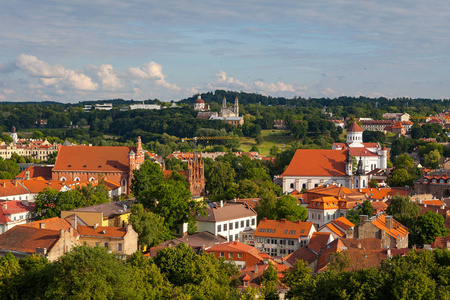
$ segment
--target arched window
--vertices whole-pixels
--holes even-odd
[[[359,181],[360,180],[356,179],[356,188],[359,188]]]
[[[306,184],[304,182],[302,185],[302,189],[306,189]],[[450,182],[450,181],[449,180],[449,182]]]
[[[75,181],[79,181],[81,180],[77,177],[73,180]]]
[[[366,185],[365,180],[363,180],[362,187],[365,187]]]
[[[290,189],[291,187],[293,190],[294,186],[294,183],[291,183],[290,185]]]
[[[320,220],[320,214],[318,214],[317,217],[318,220]]]
[[[440,181],[440,183],[444,183],[444,179],[440,179],[439,183]]]
[[[126,186],[126,181],[127,180],[123,179],[121,181],[121,186]]]
[[[318,187],[318,184],[313,185],[316,187]]]
[[[90,181],[94,181],[95,179],[96,178],[92,177],[88,180]]]
[[[62,177],[61,176],[60,181],[66,181],[66,178],[64,177]]]

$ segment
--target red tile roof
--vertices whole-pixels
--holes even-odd
[[[365,194],[369,197],[373,199],[376,199],[380,200],[397,195],[404,196],[408,195],[411,192],[407,189],[403,188],[363,188],[361,189],[354,189],[354,191],[360,191]]]
[[[37,228],[41,228],[41,226],[44,226],[46,230],[47,229],[52,230],[56,230],[58,231],[62,229],[68,231],[71,226],[67,221],[58,217],[53,217],[55,218],[51,218],[32,222],[22,225],[21,226]],[[45,225],[40,225],[43,224]]]
[[[301,237],[309,236],[310,232],[315,230],[314,224],[310,222],[306,222],[296,221],[298,222],[286,221],[285,219],[279,220],[268,220],[264,217],[259,223],[257,228],[254,234],[255,237],[263,237],[286,238],[297,239]]]
[[[348,151],[342,150],[329,150],[307,149],[298,149],[291,161],[288,167],[281,176],[346,176],[346,162],[348,154]]]
[[[294,265],[295,261],[298,260],[302,260],[310,264],[318,258],[318,253],[314,253],[312,249],[311,249],[306,246],[302,246],[304,247],[299,248],[290,254],[283,259],[291,265]]]
[[[45,248],[50,252],[52,248],[60,238],[60,231],[56,230],[42,229],[30,227],[22,225],[19,225],[12,228],[0,235],[0,249],[23,252],[28,253],[36,253],[36,247]]]
[[[321,249],[333,240],[331,233],[321,232],[314,232],[307,247],[313,250],[315,253],[319,253],[320,249]]]
[[[29,174],[30,178],[43,177],[41,178],[48,179],[48,180],[52,179],[52,168],[54,167],[40,166],[30,166],[16,176],[16,179],[26,179],[26,172],[29,171]]]
[[[386,215],[382,215],[372,221],[372,224],[376,226],[378,228],[385,231],[386,233],[395,238],[399,235],[402,237],[406,237],[409,233],[407,228],[399,223],[399,222],[393,219],[393,224],[392,229],[388,229],[385,224],[385,219]]]
[[[363,131],[357,122],[356,121],[354,122],[348,127],[347,132],[363,132]]]
[[[265,260],[269,259],[270,261],[270,256],[260,251],[254,247],[235,241],[231,241],[233,242],[224,243],[215,245],[205,250],[209,253],[212,252],[221,252],[242,253],[246,253],[253,256],[254,257],[258,260],[262,262]]]
[[[23,186],[19,184],[17,180],[11,180],[7,179],[9,180],[0,180],[0,197],[7,197],[11,196],[27,194],[29,193],[27,189]]]
[[[21,213],[29,212],[33,211],[36,205],[32,202],[25,202],[23,203],[28,203],[28,205],[23,204],[21,201],[1,201],[0,204],[0,214],[7,215],[11,215]]]
[[[206,216],[199,215],[196,217],[197,221],[210,222],[219,222],[229,220],[240,219],[240,218],[256,216],[257,214],[255,210],[250,206],[246,204],[243,204],[231,202],[225,202],[222,208],[219,204],[215,207],[208,206],[205,211],[206,211]]]
[[[120,172],[129,172],[128,154],[131,150],[136,153],[136,147],[100,146],[60,146],[55,165],[52,171],[97,171]]]

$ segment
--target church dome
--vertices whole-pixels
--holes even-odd
[[[205,103],[205,101],[201,99],[201,95],[199,94],[198,93],[198,98],[194,101],[194,105],[195,104]]]

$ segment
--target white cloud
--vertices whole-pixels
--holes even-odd
[[[52,66],[42,60],[38,60],[35,56],[24,54],[20,54],[16,59],[16,66],[25,71],[30,75],[33,76],[51,78],[53,77],[60,78],[65,76],[67,72],[63,66],[59,65]]]
[[[161,65],[153,61],[144,64],[142,68],[134,67],[128,68],[128,76],[132,78],[144,79],[151,80],[155,80],[156,84],[164,87],[171,90],[179,90],[180,88],[175,84],[168,83],[165,79],[165,75],[163,74]]]
[[[220,71],[220,72],[216,74],[218,83],[223,84],[227,85],[225,86],[230,86],[246,88],[249,87],[244,83],[243,83],[237,79],[227,76],[226,72],[222,71]]]
[[[71,86],[75,88],[76,90],[89,91],[97,90],[98,88],[98,84],[92,82],[91,78],[83,74],[79,74],[73,71],[70,71],[68,76],[67,77],[67,82],[69,82]]]

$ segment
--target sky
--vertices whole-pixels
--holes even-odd
[[[315,1],[283,0],[227,0],[158,0],[78,0],[74,1],[62,0],[6,0],[0,2],[0,101],[47,101],[70,102],[118,98],[139,100],[154,99],[165,101],[178,100],[218,89],[249,92],[278,97],[321,97],[358,96],[395,98],[400,97],[450,99],[450,0],[383,0],[375,1],[319,0]]]

